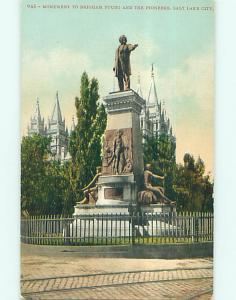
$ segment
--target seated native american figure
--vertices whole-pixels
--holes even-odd
[[[98,179],[100,175],[102,175],[101,171],[101,167],[97,167],[96,171],[98,172],[96,174],[90,183],[85,187],[82,190],[84,193],[85,198],[81,201],[77,203],[79,204],[96,204],[96,203],[98,196],[98,189],[97,184],[96,184]]]
[[[151,172],[151,166],[152,165],[148,164],[146,165],[146,169],[144,172],[144,184],[145,190],[140,192],[139,193],[138,198],[138,202],[142,204],[155,204],[159,202],[162,203],[166,204],[170,204],[172,205],[176,203],[172,201],[164,194],[164,188],[161,186],[153,186],[151,180],[153,178],[164,180],[164,176],[160,176],[155,174]]]

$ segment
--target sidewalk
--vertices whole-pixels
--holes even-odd
[[[27,299],[84,299],[120,299],[118,300],[134,299],[210,299],[212,292],[212,259],[188,259],[174,260],[152,259],[105,258],[85,258],[77,257],[75,252],[62,252],[56,247],[46,247],[42,248],[32,245],[22,245],[22,280],[39,279],[32,281],[24,281],[22,284],[22,291],[29,294],[24,297]],[[198,268],[195,270],[186,270],[190,268]],[[58,278],[63,276],[67,276],[67,278]],[[42,277],[47,279],[42,281]],[[161,270],[170,270],[168,271],[159,271]],[[34,294],[30,294],[33,290]]]

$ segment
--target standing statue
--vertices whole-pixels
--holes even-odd
[[[77,204],[95,204],[97,200],[98,196],[98,188],[97,184],[96,184],[99,177],[100,176],[102,175],[101,171],[101,167],[97,167],[96,172],[97,172],[96,174],[90,183],[85,187],[82,190],[84,193],[85,198],[80,202]]]
[[[130,89],[130,77],[131,73],[130,58],[130,54],[137,46],[138,48],[138,44],[133,45],[131,44],[127,44],[127,39],[125,35],[121,35],[119,39],[120,45],[117,49],[116,51],[115,60],[115,65],[113,69],[114,73],[115,71],[115,75],[118,79],[118,82],[120,91],[125,91]]]
[[[113,147],[113,154],[109,163],[109,166],[112,162],[112,173],[115,174],[119,174],[123,172],[125,164],[125,157],[124,152],[125,148],[124,143],[122,138],[122,134],[123,134],[122,130],[117,130],[115,140],[114,138]]]
[[[160,176],[155,174],[151,172],[151,165],[149,164],[146,165],[146,169],[144,172],[144,184],[147,191],[151,191],[155,195],[156,201],[157,202],[159,202],[167,204],[175,204],[175,202],[171,201],[169,198],[164,195],[164,188],[160,186],[153,186],[151,180],[153,178],[164,180],[164,176]]]

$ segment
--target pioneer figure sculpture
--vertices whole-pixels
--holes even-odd
[[[101,167],[97,167],[96,171],[98,172],[96,174],[90,183],[85,187],[82,190],[84,193],[85,198],[80,202],[78,203],[81,204],[95,204],[97,200],[98,196],[98,188],[97,183],[99,176],[103,175],[102,174],[101,171]]]
[[[131,44],[127,44],[127,39],[125,35],[122,35],[119,39],[120,45],[117,49],[116,51],[115,60],[115,64],[113,70],[115,72],[115,76],[118,78],[119,90],[122,91],[126,90],[125,91],[130,89],[130,77],[131,73],[130,56],[131,51],[133,51],[137,46],[138,48],[138,44],[133,45]]]
[[[124,143],[122,138],[122,134],[123,134],[122,130],[117,130],[115,140],[114,138],[113,147],[113,152],[109,165],[112,163],[112,173],[115,174],[120,174],[123,172],[125,164],[125,157],[124,153],[125,149]]]
[[[176,203],[172,201],[167,197],[165,196],[164,192],[164,188],[161,186],[153,186],[151,180],[152,178],[156,178],[162,180],[164,180],[164,176],[160,176],[155,174],[151,172],[151,165],[149,164],[146,165],[146,169],[144,172],[144,185],[147,191],[151,191],[154,195],[156,197],[152,197],[157,199],[153,201],[160,202],[166,204],[174,204]]]

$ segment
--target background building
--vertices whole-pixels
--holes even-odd
[[[65,119],[62,119],[61,109],[60,108],[58,92],[56,94],[56,99],[52,114],[48,121],[47,136],[52,138],[51,139],[51,150],[53,155],[56,159],[60,159],[62,160],[66,157],[68,150],[68,130],[65,126]]]
[[[52,158],[64,161],[70,159],[70,155],[68,150],[69,134],[67,127],[65,125],[65,121],[62,117],[59,100],[58,91],[56,94],[54,107],[51,116],[48,120],[48,126],[46,127],[44,123],[44,118],[41,117],[39,102],[39,98],[37,98],[35,112],[30,121],[28,128],[28,135],[31,136],[35,133],[45,136],[51,137],[51,146]],[[145,137],[158,137],[163,134],[168,135],[176,146],[176,138],[173,134],[172,126],[170,120],[167,116],[167,114],[163,104],[158,98],[154,74],[153,64],[152,63],[150,85],[147,97],[144,97],[141,88],[140,77],[138,79],[138,85],[136,91],[145,101],[140,118],[140,125],[143,137],[143,143],[145,143]],[[71,131],[75,129],[75,124],[74,117],[72,117],[72,122]]]
[[[50,145],[53,159],[62,160],[67,160],[69,154],[68,149],[69,135],[68,130],[65,125],[65,119],[62,119],[62,115],[60,107],[59,98],[58,92],[57,91],[54,107],[51,116],[48,120],[48,128],[44,124],[44,119],[42,119],[40,112],[39,101],[38,97],[36,103],[36,108],[34,116],[30,118],[30,123],[28,127],[28,136],[32,136],[34,133],[43,135],[44,136],[51,137],[51,143]]]
[[[138,80],[138,84],[136,92],[145,100],[145,104],[142,111],[140,119],[140,124],[143,136],[143,142],[145,142],[145,137],[157,137],[163,134],[169,135],[171,139],[176,145],[176,138],[173,134],[172,126],[170,120],[167,116],[166,111],[162,102],[158,99],[156,86],[155,82],[153,65],[152,63],[150,85],[147,97],[145,98],[142,93],[141,85],[139,76]]]
[[[34,115],[31,117],[29,126],[28,127],[28,136],[31,136],[36,133],[44,136],[46,135],[46,129],[44,123],[44,118],[41,117],[40,109],[39,104],[39,98],[37,98],[36,103],[36,107]]]

